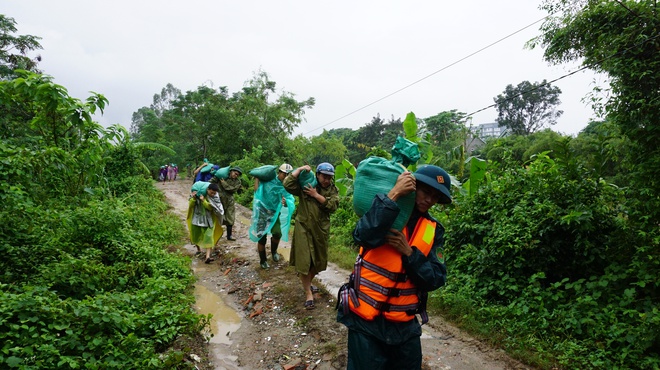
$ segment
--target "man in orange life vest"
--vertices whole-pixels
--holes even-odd
[[[414,174],[406,172],[399,176],[395,185],[387,194],[375,195],[371,208],[360,218],[353,232],[354,241],[362,247],[349,283],[340,290],[340,304],[337,319],[349,328],[348,341],[348,369],[420,369],[422,364],[421,337],[421,326],[415,314],[419,314],[423,324],[428,321],[426,302],[428,293],[444,285],[446,280],[446,268],[441,250],[444,244],[444,228],[439,222],[429,215],[428,210],[436,203],[448,204],[452,202],[450,191],[450,177],[441,167],[428,165],[420,167]],[[397,199],[415,190],[415,208],[402,231],[390,228],[400,211],[396,203]]]

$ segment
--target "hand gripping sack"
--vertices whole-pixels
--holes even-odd
[[[220,168],[214,172],[214,176],[219,179],[227,179],[229,176],[229,174],[231,166],[228,166]]]
[[[316,174],[315,176],[314,172],[304,170],[299,173],[298,180],[300,187],[304,189],[305,188],[309,185],[313,188],[315,188],[317,184]]]
[[[257,178],[261,181],[267,182],[273,180],[277,175],[277,166],[271,165],[265,165],[253,169],[249,171],[250,175]]]
[[[203,167],[200,171],[202,173],[210,172],[212,169],[214,165],[212,164],[207,164],[207,165]]]

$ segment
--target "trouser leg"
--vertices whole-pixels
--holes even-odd
[[[258,243],[257,246],[260,259],[260,263],[263,263],[267,261],[266,252],[266,248],[265,244]]]
[[[278,253],[278,248],[280,240],[274,234],[271,238],[271,253],[273,260],[273,261],[278,262],[280,261],[280,257]]]

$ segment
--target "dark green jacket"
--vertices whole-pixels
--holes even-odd
[[[433,245],[428,257],[423,255],[419,250],[413,247],[413,253],[410,257],[402,255],[403,266],[411,280],[419,289],[427,292],[435,290],[444,285],[446,281],[446,267],[444,263],[444,258],[438,259],[438,252],[442,252],[442,248],[444,244],[444,227],[427,213],[422,214],[415,209],[407,223],[408,235],[412,234],[419,218],[423,217],[436,222],[436,227]],[[399,213],[398,205],[383,194],[378,194],[374,198],[371,208],[360,218],[353,232],[353,237],[355,242],[366,249],[373,249],[385,244],[385,236]],[[408,322],[402,323],[386,321],[381,315],[370,322],[350,313],[344,313],[340,304],[337,319],[349,328],[378,338],[389,345],[397,345],[406,341],[412,337],[421,335],[421,326],[416,318]]]

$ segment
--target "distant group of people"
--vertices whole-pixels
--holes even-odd
[[[361,248],[348,283],[340,289],[337,320],[348,327],[348,369],[420,369],[422,364],[419,315],[423,323],[427,322],[426,305],[428,293],[444,285],[446,280],[446,268],[442,252],[444,241],[444,227],[427,212],[434,204],[451,204],[450,176],[441,167],[426,165],[420,167],[415,173],[403,172],[389,192],[376,195],[369,210],[358,220],[353,232],[353,239]],[[339,207],[339,193],[334,181],[335,168],[329,163],[320,163],[313,173],[310,165],[295,168],[286,162],[277,168],[277,175],[269,180],[254,180],[255,199],[253,206],[253,221],[249,231],[251,239],[256,240],[261,269],[269,269],[266,247],[267,235],[271,235],[270,249],[272,261],[276,263],[282,261],[277,249],[281,239],[287,240],[291,217],[296,207],[293,196],[298,197],[298,202],[289,262],[301,280],[305,309],[315,309],[313,278],[326,269],[328,262],[328,241],[330,229],[330,216]],[[192,191],[189,206],[189,219],[197,213],[196,207],[205,212],[205,219],[197,223],[206,225],[206,230],[194,225],[190,235],[193,243],[207,249],[206,262],[212,262],[210,251],[223,233],[215,230],[222,223],[227,226],[227,240],[233,240],[234,208],[233,194],[240,190],[242,170],[233,166],[227,179],[213,176],[209,179],[205,196]],[[400,212],[397,200],[414,192],[415,206],[403,230],[391,228]],[[194,170],[200,171],[206,164]]]
[[[163,182],[170,181],[175,181],[178,174],[178,167],[175,163],[172,163],[161,166],[159,170],[159,175],[158,180]]]

